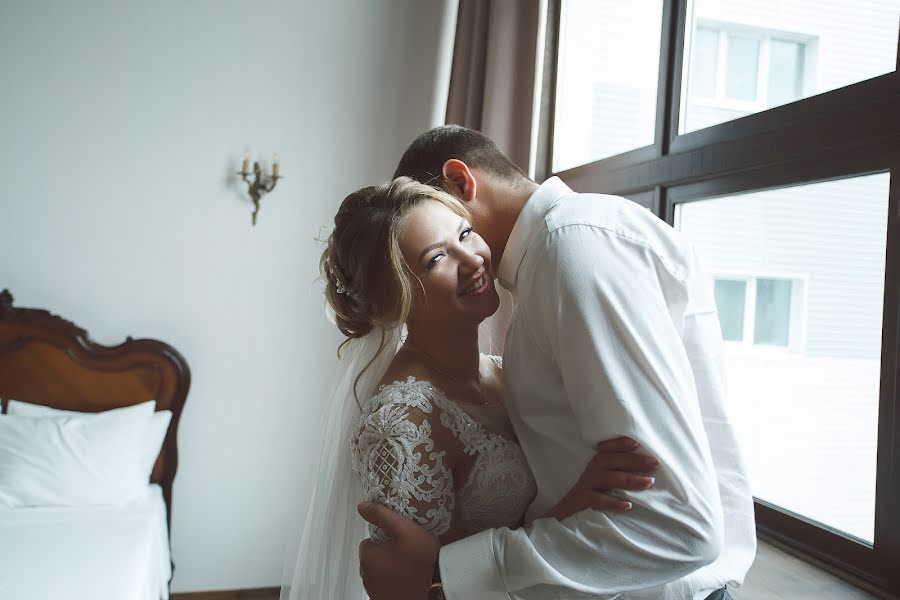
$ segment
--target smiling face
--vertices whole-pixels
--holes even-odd
[[[494,284],[490,251],[483,239],[473,230],[470,222],[439,201],[425,200],[414,207],[406,217],[400,237],[400,248],[413,275],[414,296],[409,318],[411,322],[479,323],[498,310],[500,300]]]

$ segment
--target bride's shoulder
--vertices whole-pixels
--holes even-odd
[[[428,374],[415,369],[411,370],[391,368],[383,377],[373,395],[363,404],[354,439],[358,445],[369,439],[366,433],[376,432],[375,438],[394,437],[405,439],[411,435],[417,439],[425,435],[435,446],[447,451],[455,456],[463,451],[450,430],[446,428],[445,422],[452,405],[442,391],[425,378]],[[453,461],[448,455],[447,461]]]
[[[422,409],[429,412],[436,390],[432,383],[427,379],[427,372],[414,363],[406,361],[394,361],[381,379],[378,384],[373,396],[367,403],[366,408],[370,411],[377,410],[386,405],[402,405],[412,408]]]
[[[391,403],[402,403],[419,405],[429,400],[435,389],[428,380],[421,380],[409,374],[405,379],[385,380],[379,384],[371,400],[375,407]]]

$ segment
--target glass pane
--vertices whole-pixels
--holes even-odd
[[[756,287],[755,321],[754,326],[754,344],[787,346],[788,342],[792,284],[791,280],[773,279],[758,279]]]
[[[758,320],[752,331],[766,340],[781,342],[782,347],[741,344],[725,344],[729,400],[748,465],[755,496],[871,543],[874,532],[875,476],[889,174],[879,174],[688,203],[676,206],[676,224],[694,243],[709,272],[746,274],[758,289],[747,297],[758,305],[745,318]],[[835,474],[840,474],[840,491],[836,494]]]
[[[739,341],[743,339],[746,287],[746,281],[715,279],[715,300],[718,311],[723,338],[727,341]]]
[[[757,98],[757,81],[759,46],[759,40],[728,35],[726,74],[726,94],[728,98],[739,100],[752,101]]]
[[[896,70],[898,39],[900,28],[900,0],[867,0],[863,4],[841,0],[692,0],[688,7],[688,27],[684,66],[682,91],[679,133],[685,133],[731,120],[789,102],[846,86]],[[719,48],[717,75],[722,78],[713,98],[701,93],[694,87],[704,85],[709,76],[710,32],[720,33],[729,41]],[[754,53],[752,39],[758,44],[759,75],[750,67]]]
[[[795,42],[787,42],[773,39],[770,44],[770,51],[768,96],[767,100],[768,106],[776,106],[790,102],[800,98],[802,90],[801,86],[802,64],[802,46]]]
[[[629,0],[567,0],[562,6],[553,147],[553,171],[560,171],[652,144],[654,140],[663,0],[644,0],[639,7]]]
[[[697,31],[694,42],[695,51],[692,55],[692,66],[690,74],[690,95],[697,97],[712,98],[716,95],[716,76],[718,57],[718,45],[719,35],[717,31],[702,28]]]

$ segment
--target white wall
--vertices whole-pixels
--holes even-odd
[[[116,344],[127,335],[160,338],[180,349],[192,367],[193,383],[180,428],[180,464],[174,491],[173,553],[176,566],[174,592],[278,585],[293,506],[307,484],[318,410],[330,380],[337,335],[323,318],[321,291],[315,282],[320,245],[313,239],[347,193],[365,184],[388,178],[406,143],[440,117],[446,64],[435,72],[452,27],[454,3],[399,0],[325,2],[277,0],[170,0],[140,3],[109,0],[3,0],[0,9],[0,286],[10,288],[19,305],[49,308],[87,328],[100,343]],[[257,227],[250,227],[250,205],[234,174],[247,147],[267,163],[278,150],[285,178],[264,202]]]

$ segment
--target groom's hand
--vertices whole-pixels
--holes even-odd
[[[390,539],[378,545],[369,539],[364,539],[359,548],[360,573],[366,590],[372,600],[423,600],[427,598],[440,548],[440,544],[437,538],[410,520],[386,507],[375,503],[363,502],[358,507],[358,511],[365,520],[381,528]]]
[[[631,503],[620,497],[611,493],[617,490],[637,491],[649,489],[654,483],[654,479],[646,474],[655,469],[659,463],[655,458],[637,453],[640,444],[626,436],[599,443],[595,448],[597,452],[571,490],[552,508],[542,518],[562,519],[588,508],[596,510],[622,513],[631,509]]]

